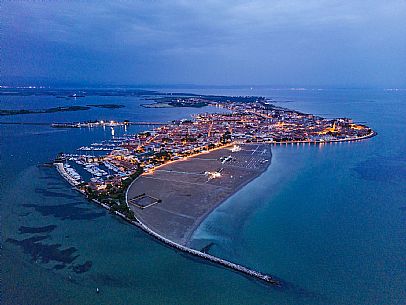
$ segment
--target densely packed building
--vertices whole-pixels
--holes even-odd
[[[93,162],[76,160],[76,162],[82,162],[95,173],[98,177],[93,177],[91,182],[85,185],[96,191],[103,192],[115,187],[121,188],[124,181],[141,170],[145,172],[153,171],[157,166],[189,156],[194,155],[233,143],[269,143],[273,144],[290,143],[325,143],[339,141],[351,141],[371,136],[375,133],[367,126],[354,123],[351,119],[344,118],[336,119],[328,119],[275,106],[263,98],[244,100],[248,98],[210,100],[193,97],[193,103],[205,103],[226,109],[227,113],[208,113],[195,115],[192,119],[174,121],[166,125],[159,126],[152,130],[125,137],[119,143],[115,142],[114,147],[107,155],[96,158]],[[104,174],[106,170],[99,170],[97,166],[109,169],[109,174]],[[187,99],[184,103],[188,103]]]

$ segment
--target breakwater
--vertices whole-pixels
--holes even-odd
[[[166,244],[176,249],[184,252],[207,260],[213,263],[218,264],[229,269],[236,271],[248,276],[253,277],[257,279],[272,285],[281,286],[281,282],[275,279],[271,276],[266,274],[249,268],[209,254],[201,252],[197,250],[181,245],[170,240],[158,234],[150,229],[138,220],[136,221],[131,221],[131,223],[139,227],[153,237]]]
[[[281,286],[281,282],[275,279],[269,275],[249,268],[233,262],[199,251],[180,244],[165,237],[159,234],[151,229],[146,225],[135,215],[136,221],[129,221],[133,224],[137,226],[147,233],[151,236],[169,246],[176,249],[186,253],[200,258],[205,259],[211,262],[233,270],[267,283],[272,285]],[[128,205],[128,192],[132,185],[139,177],[133,181],[131,185],[127,188],[125,196],[127,205]]]

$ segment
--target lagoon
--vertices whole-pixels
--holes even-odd
[[[406,126],[406,91],[397,91],[347,89],[302,91],[262,89],[216,89],[197,90],[201,94],[262,95],[275,99],[281,106],[331,117],[347,116],[366,123],[378,132],[378,136],[362,142],[321,145],[287,145],[272,148],[272,164],[265,173],[232,196],[203,222],[194,236],[194,243],[212,242],[211,253],[274,275],[289,283],[285,289],[270,288],[230,271],[184,255],[157,242],[142,232],[87,201],[62,180],[54,169],[36,166],[52,159],[59,151],[74,151],[77,147],[110,138],[111,129],[56,130],[46,126],[22,126],[0,125],[2,237],[2,303],[7,304],[165,304],[169,303],[186,304],[404,304],[406,299],[404,284],[406,277],[404,258],[406,253],[405,224],[406,140],[402,133]],[[192,113],[208,109],[151,109],[140,107],[145,101],[136,97],[93,97],[77,100],[74,105],[102,103],[124,104],[126,108],[114,109],[97,108],[82,112],[16,116],[1,119],[44,122],[93,120],[97,119],[166,121],[186,117]],[[45,108],[60,106],[61,100],[39,97],[2,97],[0,109]],[[141,130],[141,126],[132,126],[130,132]],[[115,135],[126,132],[117,128]]]

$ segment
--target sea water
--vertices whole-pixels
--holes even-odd
[[[348,89],[326,90],[217,89],[183,90],[196,93],[235,95],[262,95],[274,99],[277,105],[330,117],[350,117],[359,122],[364,122],[378,132],[378,137],[359,142],[318,145],[285,145],[272,147],[272,164],[265,173],[232,196],[206,219],[195,233],[192,245],[214,243],[209,252],[280,278],[284,284],[282,288],[274,288],[234,272],[178,252],[157,242],[139,230],[88,201],[72,189],[53,169],[37,165],[51,160],[59,152],[75,152],[76,148],[112,137],[111,128],[81,129],[53,129],[46,125],[0,125],[0,186],[2,241],[1,266],[2,304],[348,304],[404,304],[406,300],[405,282],[406,228],[406,138],[403,133],[406,127],[406,91],[397,91]],[[90,97],[67,101],[51,97],[2,97],[0,109],[40,109],[59,106],[105,103],[124,104],[124,109],[94,109],[75,112],[1,117],[1,121],[50,122],[81,121],[95,119],[149,121],[166,121],[188,117],[196,111],[216,111],[208,108],[147,109],[140,106],[145,101],[138,97]],[[129,130],[115,129],[115,136],[152,128],[147,126],[131,126]]]

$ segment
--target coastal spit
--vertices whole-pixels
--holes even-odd
[[[328,119],[275,106],[262,97],[208,97],[177,98],[175,103],[181,103],[181,107],[205,104],[226,109],[230,113],[208,114],[200,114],[191,119],[175,121],[135,135],[128,135],[105,142],[92,144],[87,154],[59,154],[54,163],[61,174],[66,180],[89,199],[94,201],[130,222],[165,244],[192,255],[200,257],[269,283],[278,285],[282,283],[271,276],[213,256],[202,250],[190,249],[189,244],[192,234],[209,213],[245,185],[257,177],[267,169],[271,162],[271,145],[294,143],[321,144],[332,142],[357,141],[377,135],[374,131],[366,125],[358,124],[347,118]],[[78,168],[88,171],[92,176],[89,182],[83,180]],[[94,150],[106,150],[110,152],[106,155],[94,155]],[[104,124],[98,123],[93,128]]]

